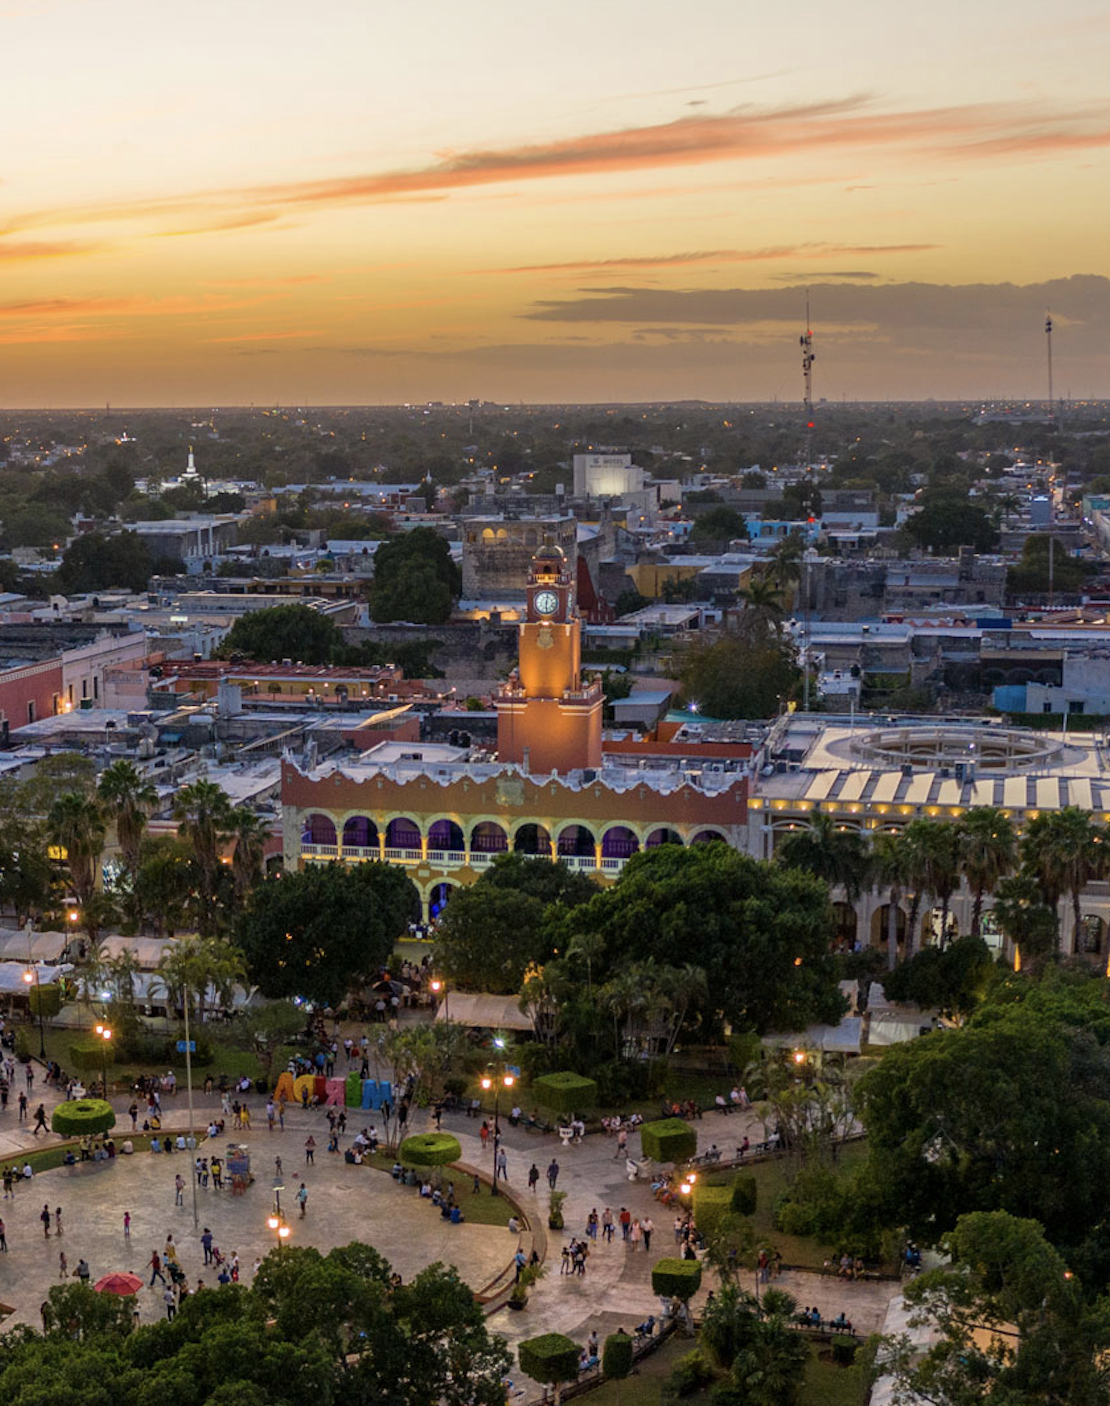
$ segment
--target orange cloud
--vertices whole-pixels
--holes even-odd
[[[620,268],[641,268],[687,266],[707,263],[768,261],[783,258],[823,258],[831,256],[915,253],[932,250],[939,246],[928,244],[912,244],[869,246],[815,243],[747,250],[734,249],[684,252],[649,256],[635,256],[598,260],[585,260],[478,270],[472,271],[487,274],[544,273],[565,271],[574,272]]]
[[[71,257],[95,252],[103,247],[87,242],[34,242],[30,241],[18,242],[6,242],[0,235],[0,264]]]

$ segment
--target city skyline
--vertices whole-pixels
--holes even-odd
[[[222,6],[203,0],[184,12],[123,0],[92,7],[77,0],[0,3],[0,32],[9,55],[9,142],[0,169],[0,405],[374,403],[477,398],[526,401],[801,400],[798,336],[811,290],[816,395],[833,399],[1045,397],[1044,313],[1053,312],[1056,395],[1081,399],[1110,396],[1110,260],[1105,249],[1110,111],[1104,88],[1110,17],[1070,0],[1051,14],[1029,3],[968,7],[941,0],[923,14],[857,0],[836,15],[804,5],[775,16],[724,0],[700,0],[679,17],[660,3],[515,7],[489,0],[469,15],[439,0],[391,14],[348,0],[312,12],[287,0]]]

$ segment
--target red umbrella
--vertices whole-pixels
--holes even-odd
[[[106,1275],[93,1285],[96,1292],[115,1294],[121,1296],[131,1296],[139,1292],[143,1285],[143,1280],[130,1273],[117,1272]]]

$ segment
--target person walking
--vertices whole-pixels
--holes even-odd
[[[622,1239],[626,1241],[629,1239],[631,1224],[631,1214],[626,1207],[622,1206],[618,1217],[621,1228]]]
[[[209,1265],[212,1261],[212,1250],[213,1238],[211,1230],[205,1225],[201,1238],[201,1243],[204,1254],[204,1264]]]
[[[55,1210],[55,1234],[60,1238],[63,1232],[62,1209],[59,1205]]]
[[[166,1308],[167,1321],[172,1321],[175,1317],[177,1305],[173,1289],[168,1286],[164,1289],[163,1298]]]
[[[537,1165],[533,1163],[530,1168],[528,1176],[528,1185],[530,1190],[534,1193],[540,1176],[539,1170]]]
[[[549,1184],[549,1188],[553,1190],[555,1189],[560,1169],[557,1161],[554,1156],[547,1169],[547,1179]]]
[[[174,1242],[172,1233],[168,1233],[163,1252],[163,1259],[167,1265],[177,1263],[177,1248]]]
[[[66,1254],[64,1251],[59,1253],[59,1279],[65,1279],[68,1275],[68,1266]]]
[[[152,1272],[149,1287],[153,1288],[154,1282],[156,1278],[162,1282],[165,1287],[166,1281],[162,1271],[162,1263],[161,1258],[156,1250],[153,1250],[149,1263]]]
[[[137,1126],[138,1106],[137,1102],[133,1100],[130,1105],[128,1111],[131,1121],[132,1132],[136,1131]]]
[[[629,1250],[635,1251],[642,1237],[642,1227],[638,1218],[632,1221],[628,1238],[629,1242]]]
[[[184,1206],[183,1193],[185,1183],[182,1175],[179,1172],[175,1177],[175,1206]]]
[[[18,1098],[18,1120],[21,1124],[27,1120],[28,1100],[26,1093],[21,1091]]]
[[[48,1204],[45,1204],[39,1218],[43,1225],[44,1229],[44,1237],[49,1238],[51,1233],[50,1229],[52,1217]]]
[[[275,1124],[275,1105],[271,1098],[266,1105],[266,1112],[269,1132],[273,1133]]]
[[[300,1208],[300,1214],[301,1218],[305,1218],[308,1195],[305,1184],[302,1182],[296,1195],[295,1199]]]
[[[40,1103],[35,1112],[35,1124],[33,1132],[37,1138],[40,1128],[45,1134],[48,1130],[44,1105]]]
[[[311,1134],[310,1134],[305,1143],[305,1159],[306,1165],[314,1165],[314,1154],[316,1147],[315,1141]]]
[[[507,1157],[503,1148],[497,1152],[495,1160],[495,1175],[500,1177],[501,1180],[507,1181]]]
[[[651,1236],[654,1230],[654,1225],[649,1215],[645,1216],[641,1222],[641,1231],[643,1238],[645,1252],[650,1252],[650,1246]]]
[[[617,1136],[616,1149],[613,1160],[617,1160],[626,1157],[627,1151],[628,1134],[626,1129],[621,1128]]]
[[[602,1233],[603,1237],[607,1243],[611,1243],[614,1232],[614,1222],[612,1213],[610,1208],[606,1205],[602,1217]]]
[[[88,1285],[90,1277],[90,1269],[86,1260],[81,1256],[73,1273],[74,1277],[77,1277],[80,1283],[84,1285]]]
[[[124,1237],[126,1241],[130,1241],[131,1215],[129,1211],[124,1213],[123,1224]]]

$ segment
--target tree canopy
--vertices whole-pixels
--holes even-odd
[[[225,658],[237,653],[257,662],[288,659],[307,664],[328,664],[344,645],[343,634],[333,620],[306,604],[289,604],[246,613],[238,617],[223,642],[219,653]]]
[[[918,545],[942,554],[953,554],[960,546],[970,546],[980,552],[990,551],[998,542],[998,533],[989,515],[983,508],[968,500],[966,494],[940,488],[928,489],[921,496],[921,509],[906,520],[905,531]]]
[[[789,652],[780,641],[762,629],[747,637],[727,636],[713,643],[696,645],[683,656],[680,667],[680,677],[686,698],[706,716],[725,719],[770,717],[776,713],[781,702],[791,696],[800,678],[800,672]]]
[[[372,617],[379,622],[404,620],[427,624],[439,624],[446,621],[461,591],[461,572],[451,555],[449,543],[432,528],[418,528],[393,538],[378,548],[374,560],[374,575],[369,592],[369,606]]]
[[[166,559],[156,559],[148,545],[133,532],[123,531],[110,536],[95,532],[78,536],[66,550],[55,578],[56,589],[68,595],[112,588],[123,588],[136,592],[145,590],[152,574],[159,569],[167,569]]]
[[[269,878],[254,889],[234,928],[235,937],[246,958],[251,978],[266,996],[276,998],[299,996],[323,1005],[339,1006],[347,992],[375,977],[391,955],[394,943],[418,910],[418,894],[410,879],[397,867],[373,862],[355,866],[311,865],[302,871]]]

